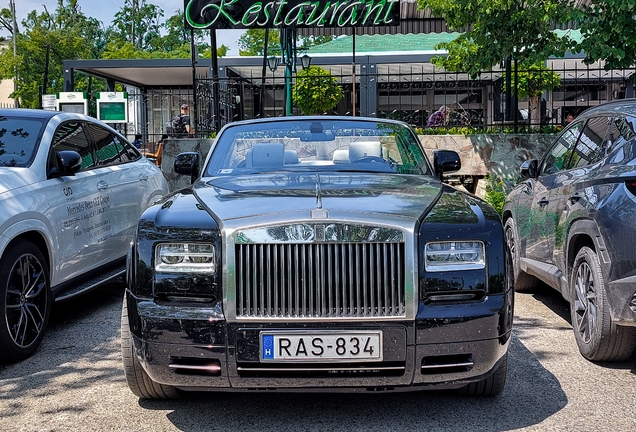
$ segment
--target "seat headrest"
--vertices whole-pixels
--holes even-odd
[[[339,149],[334,151],[332,158],[333,164],[349,163],[349,150],[347,149]]]
[[[363,157],[374,156],[381,157],[382,155],[381,143],[378,141],[358,141],[350,143],[349,148],[349,161],[354,161]]]
[[[246,155],[246,167],[256,167],[279,166],[283,166],[285,161],[285,151],[283,143],[256,143]]]

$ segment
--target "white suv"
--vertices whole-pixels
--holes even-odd
[[[141,213],[168,193],[168,185],[161,171],[144,157],[119,133],[107,125],[87,116],[62,112],[20,109],[0,109],[0,362],[13,362],[26,358],[37,349],[43,338],[53,301],[71,298],[124,273],[126,255]]]

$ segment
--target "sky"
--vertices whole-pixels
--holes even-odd
[[[124,0],[78,0],[78,3],[84,15],[95,18],[102,22],[106,28],[111,24],[114,14],[118,12],[124,5]],[[40,12],[44,12],[44,5],[51,13],[56,9],[58,0],[15,0],[16,14],[19,28],[22,28],[21,21],[26,18],[27,14],[33,10]],[[239,56],[238,40],[243,31],[241,30],[217,30],[217,42],[218,46],[225,45],[230,47],[229,56]],[[164,19],[171,16],[178,10],[183,8],[183,0],[145,0],[149,4],[153,4],[164,10]],[[0,0],[0,9],[5,8],[10,9],[10,4],[9,0]],[[0,35],[8,36],[9,32],[0,32]]]

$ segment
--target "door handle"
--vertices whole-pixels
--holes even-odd
[[[537,203],[542,207],[546,206],[549,202],[549,200],[545,197],[544,197]]]
[[[149,178],[147,174],[140,174],[139,176],[139,180],[142,181],[147,181]]]
[[[108,183],[102,180],[97,183],[97,189],[101,191],[108,189],[109,186]]]

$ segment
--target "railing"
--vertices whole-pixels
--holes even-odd
[[[340,84],[344,96],[338,106],[326,114],[355,115],[400,119],[418,127],[426,128],[430,115],[444,105],[448,109],[443,126],[477,128],[487,130],[495,128],[535,128],[564,124],[568,112],[576,116],[586,108],[604,102],[633,96],[633,83],[634,69],[608,71],[599,66],[552,69],[559,78],[552,83],[555,88],[537,97],[520,99],[514,111],[514,74],[511,74],[510,91],[504,69],[484,72],[474,79],[467,74],[442,72],[435,68],[415,64],[411,65],[378,65],[376,73],[372,75],[356,72],[355,77],[341,69],[332,67],[330,71]],[[296,76],[289,78],[289,85],[282,76],[236,75],[216,80],[201,77],[197,81],[198,123],[200,132],[208,133],[231,121],[254,118],[283,116],[287,91],[286,86],[295,84]],[[552,76],[548,68],[542,71],[517,70],[519,83],[526,82],[528,74],[542,73]],[[219,106],[217,119],[212,89],[216,82],[219,87]],[[292,115],[301,114],[295,106]],[[355,87],[355,100],[352,93]]]
[[[362,74],[359,66],[353,75],[350,67],[326,67],[337,80],[343,92],[343,98],[335,108],[324,114],[352,115],[399,119],[426,131],[429,117],[443,105],[448,109],[442,125],[447,128],[472,128],[486,131],[501,128],[516,131],[564,124],[568,112],[575,116],[587,108],[607,101],[634,96],[633,85],[634,69],[606,70],[599,65],[573,67],[552,69],[559,76],[559,82],[555,81],[553,90],[544,92],[541,96],[514,101],[513,95],[514,73],[508,91],[508,81],[504,70],[485,71],[475,78],[464,74],[443,72],[429,64],[404,64],[376,65],[374,74]],[[196,80],[196,98],[191,88],[152,88],[146,92],[129,90],[129,98],[131,102],[130,123],[117,127],[130,138],[139,132],[148,146],[156,145],[165,131],[165,124],[178,114],[181,103],[189,103],[191,120],[199,137],[208,137],[225,124],[238,120],[285,115],[285,100],[289,86],[294,86],[297,77],[293,76],[286,81],[281,75],[239,72],[229,67],[228,78],[212,79],[200,77]],[[519,83],[526,80],[525,70],[518,70]],[[297,107],[293,107],[292,115],[302,114]]]

